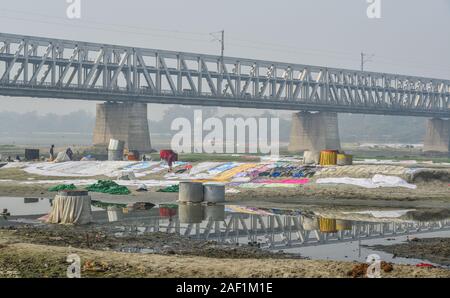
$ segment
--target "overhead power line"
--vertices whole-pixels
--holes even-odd
[[[36,19],[32,19],[21,17],[4,15],[0,15],[3,18],[8,19],[48,24],[55,25],[53,24],[75,27],[81,27],[95,30],[133,34],[161,39],[175,39],[206,43],[210,42],[210,34],[205,32],[184,31],[150,27],[144,27],[121,24],[114,24],[83,19],[82,23],[70,21],[66,18],[33,12],[7,9],[2,9],[1,13],[10,13],[26,15],[30,15],[47,18],[46,20]],[[311,56],[320,57],[333,57],[341,60],[356,61],[355,54],[350,52],[319,49],[311,49],[301,48],[290,45],[248,39],[230,38],[227,39],[235,42],[227,42],[227,44],[237,48],[252,48],[262,51],[298,53]],[[450,66],[443,65],[437,66],[433,66],[417,63],[416,59],[410,58],[407,60],[404,58],[400,59],[382,56],[377,55],[377,64],[392,65],[400,66],[404,68],[415,69],[420,68],[443,72],[449,72]],[[224,35],[217,40],[223,40],[221,43],[221,56],[224,55]],[[154,33],[159,32],[172,33],[173,35]],[[47,19],[54,19],[61,20],[61,22],[51,21]],[[195,36],[199,38],[186,37],[188,36]],[[364,60],[361,68],[364,69]],[[122,28],[128,28],[132,30],[125,30]],[[101,27],[96,25],[106,26],[108,27]],[[142,31],[137,33],[135,30]]]

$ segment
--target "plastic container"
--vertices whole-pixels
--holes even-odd
[[[112,139],[111,138],[109,144],[108,148],[108,152],[109,150],[114,151],[121,151],[123,152],[125,146],[125,142],[120,140]]]
[[[337,163],[337,151],[335,150],[322,150],[320,154],[320,165],[325,166],[332,165],[336,165]]]
[[[304,164],[319,164],[320,160],[320,152],[314,151],[305,151],[303,155],[303,158]]]
[[[353,157],[352,155],[344,154],[337,154],[337,165],[342,165],[340,166],[348,165],[352,165],[353,161]]]
[[[336,220],[336,229],[339,231],[352,230],[352,221],[348,220]]]

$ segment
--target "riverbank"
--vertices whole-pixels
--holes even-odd
[[[256,277],[260,278],[279,277],[301,277],[330,278],[334,277],[343,278],[349,277],[359,263],[321,260],[311,260],[283,258],[255,258],[250,256],[242,259],[195,256],[127,253],[41,244],[27,243],[15,236],[13,231],[2,231],[0,239],[0,277],[65,277],[68,265],[66,259],[69,254],[77,254],[81,260],[81,277],[168,277],[175,278],[186,277],[203,278],[212,277],[219,278]],[[450,278],[450,270],[435,268],[423,268],[406,265],[394,265],[391,272],[382,272],[382,277],[391,278],[408,277],[412,278],[441,277]]]
[[[400,188],[387,188],[367,189],[355,186],[345,185],[324,185],[312,184],[290,188],[274,188],[240,189],[240,193],[226,193],[226,201],[238,204],[252,204],[290,206],[301,204],[315,204],[322,205],[327,204],[353,206],[393,207],[442,208],[450,208],[450,188],[446,182],[423,182],[417,183],[417,188],[413,190]],[[175,202],[178,197],[178,193],[168,193],[156,192],[162,187],[149,187],[147,192],[136,192],[134,188],[130,187],[133,192],[129,195],[114,195],[91,193],[92,198],[112,202],[133,202],[140,201],[156,203]],[[0,182],[0,196],[7,197],[41,197],[52,198],[56,193],[49,192],[47,188],[56,185],[50,181],[45,184],[22,184],[17,181]]]

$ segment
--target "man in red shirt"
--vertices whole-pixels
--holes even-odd
[[[172,171],[172,167],[173,163],[174,162],[178,160],[178,154],[176,153],[172,150],[161,150],[160,153],[160,159],[166,161],[169,167],[169,172]]]

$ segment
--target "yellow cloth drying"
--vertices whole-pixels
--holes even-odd
[[[195,180],[195,182],[206,182],[211,181],[222,182],[226,182],[230,180],[236,175],[241,172],[243,172],[252,168],[254,168],[259,165],[255,164],[251,163],[252,164],[243,164],[241,165],[225,171],[219,174],[213,178],[209,179]]]

